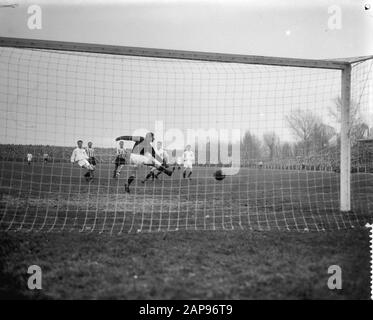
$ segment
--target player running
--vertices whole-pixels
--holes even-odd
[[[88,170],[84,175],[84,178],[85,176],[87,182],[92,180],[93,178],[93,173],[95,169],[89,162],[88,160],[89,158],[86,151],[83,147],[83,141],[78,139],[77,144],[77,148],[74,149],[71,156],[71,163],[73,163],[77,162],[79,166]]]
[[[116,150],[115,168],[113,174],[113,178],[117,178],[120,174],[121,170],[126,163],[126,159],[127,151],[124,147],[124,141],[120,141],[119,143],[119,147]]]
[[[158,140],[157,145],[155,150],[156,156],[155,158],[161,162],[163,166],[163,167],[168,168],[169,158],[168,152],[164,150],[162,146],[162,142]],[[152,167],[147,175],[144,180],[140,182],[145,183],[150,177],[154,182],[154,179],[158,179],[158,177],[162,172],[163,171],[159,171],[156,167]],[[175,169],[175,166],[172,171],[172,173]]]
[[[142,165],[154,166],[155,168],[171,177],[172,171],[165,168],[156,158],[156,153],[152,145],[154,138],[154,133],[148,132],[145,137],[137,136],[121,136],[115,139],[118,141],[122,140],[131,141],[135,142],[135,143],[129,156],[129,165],[131,165],[133,169],[130,173],[126,184],[125,185],[125,192],[130,193],[130,188],[131,183],[135,180],[138,167]]]
[[[195,152],[191,151],[191,146],[189,145],[187,145],[185,150],[183,154],[184,164],[183,177],[185,180],[187,172],[189,169],[188,179],[191,179],[192,171],[192,167],[194,159],[194,153]]]
[[[27,153],[27,159],[28,165],[31,165],[32,157],[33,157],[31,153]]]

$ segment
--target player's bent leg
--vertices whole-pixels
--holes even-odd
[[[140,182],[145,183],[149,178],[153,178],[154,181],[154,172],[153,170],[149,170],[151,171],[146,175],[145,179]]]
[[[87,161],[82,161],[80,166],[88,170],[84,176],[85,177],[87,182],[92,180],[94,177],[94,172],[95,168]]]
[[[156,167],[159,171],[164,173],[168,175],[168,176],[172,176],[173,170],[170,170],[162,166],[163,165],[157,166],[156,164]]]
[[[190,171],[188,175],[188,178],[191,179],[191,176],[193,172],[191,168]]]

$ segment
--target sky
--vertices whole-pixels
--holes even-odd
[[[0,0],[5,4],[19,4],[14,8],[0,8],[0,35],[4,36],[46,39],[160,48],[249,54],[258,55],[309,58],[340,58],[354,56],[371,55],[373,51],[373,42],[370,37],[373,25],[373,8],[365,10],[367,4],[373,6],[373,0],[224,0],[101,0],[70,1],[62,0],[34,0],[30,1],[10,0]],[[42,9],[42,30],[30,30],[27,26],[27,9],[30,4],[39,4]],[[333,29],[328,23],[334,13],[333,6],[340,8],[341,22]]]
[[[0,137],[2,142],[54,144],[71,145],[78,138],[95,141],[96,145],[114,146],[113,138],[119,135],[132,133],[141,128],[155,130],[155,123],[162,124],[164,131],[171,132],[168,138],[163,136],[171,145],[180,130],[185,136],[188,129],[217,130],[231,129],[249,130],[260,136],[267,131],[276,131],[283,141],[294,139],[285,122],[285,115],[295,109],[312,110],[328,121],[326,112],[340,92],[340,76],[338,71],[290,68],[283,70],[271,67],[234,65],[120,57],[116,58],[83,54],[56,53],[0,48],[0,110],[4,116],[0,121]],[[272,0],[250,1],[175,0],[57,1],[0,1],[0,36],[171,49],[299,58],[326,59],[373,55],[373,1],[345,0],[336,1]],[[372,77],[366,78],[370,65],[363,66],[357,75],[361,81],[355,98],[364,102],[364,115],[373,127],[372,92]],[[42,11],[42,26],[40,30],[29,30],[27,23],[29,16],[27,9],[32,4],[39,4]],[[335,13],[342,13],[335,21]],[[14,8],[6,5],[18,4]],[[175,144],[182,146],[185,141]]]

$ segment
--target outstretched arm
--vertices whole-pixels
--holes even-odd
[[[121,136],[114,139],[117,141],[124,140],[138,142],[139,140],[139,142],[144,140],[144,138],[140,136]]]

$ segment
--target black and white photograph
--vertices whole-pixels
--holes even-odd
[[[229,318],[238,312],[232,300],[368,300],[373,299],[373,127],[373,0],[0,0],[0,300],[135,300],[135,319],[173,318],[214,315]],[[178,308],[171,303],[181,300],[185,302]]]

